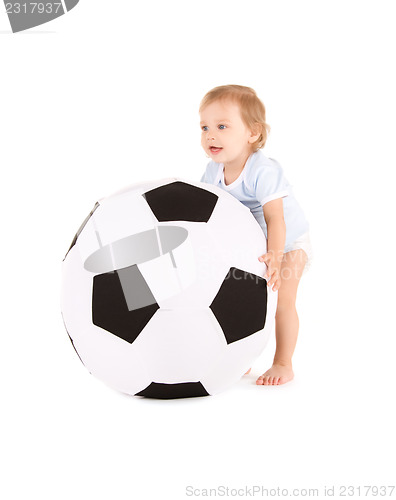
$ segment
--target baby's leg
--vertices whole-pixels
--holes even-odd
[[[276,343],[276,350],[272,367],[257,379],[256,385],[279,385],[290,381],[294,376],[292,368],[292,358],[297,340],[299,325],[299,321],[295,305],[298,285],[304,269],[307,259],[307,255],[301,248],[284,254],[281,269],[281,284],[278,294],[278,301],[275,319]]]

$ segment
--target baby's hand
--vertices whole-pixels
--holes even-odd
[[[267,271],[264,277],[267,281],[268,286],[274,285],[272,289],[275,293],[279,289],[281,285],[280,270],[280,265],[274,257],[273,253],[266,253],[258,258],[260,262],[264,262],[267,266]]]

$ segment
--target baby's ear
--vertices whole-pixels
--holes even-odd
[[[251,136],[249,139],[249,143],[252,144],[257,141],[260,137],[262,133],[262,126],[260,123],[256,123],[251,129]]]

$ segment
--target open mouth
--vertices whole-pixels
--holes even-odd
[[[210,148],[209,148],[212,154],[216,154],[220,152],[224,148],[211,146]]]

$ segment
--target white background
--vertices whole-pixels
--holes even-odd
[[[394,51],[396,44],[393,1],[177,1],[82,0],[73,11],[53,22],[20,34],[12,34],[3,9],[0,18],[1,289],[1,453],[3,457],[1,488],[5,499],[184,499],[187,485],[196,488],[263,486],[267,488],[318,488],[321,495],[334,484],[337,499],[342,485],[366,485],[395,485],[395,295],[393,195],[396,119]],[[271,365],[274,340],[251,371],[236,387],[215,397],[163,402],[123,396],[90,375],[75,354],[62,325],[59,303],[61,261],[75,233],[96,200],[124,186],[143,180],[177,176],[199,181],[208,159],[201,150],[197,108],[204,93],[214,86],[230,83],[252,86],[265,103],[272,132],[263,153],[280,161],[310,222],[315,255],[313,266],[301,281],[298,299],[300,335],[294,359],[295,381],[280,387],[255,387],[255,378]]]

